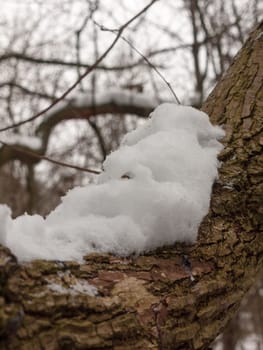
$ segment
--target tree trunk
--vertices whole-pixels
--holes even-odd
[[[210,211],[200,227],[198,243],[190,246],[179,244],[137,257],[124,259],[106,254],[92,254],[87,256],[85,264],[80,265],[75,262],[59,262],[37,261],[24,265],[18,265],[8,250],[2,247],[0,251],[0,296],[0,331],[1,337],[0,348],[12,350],[19,349],[112,349],[116,350],[179,349],[207,349],[212,340],[220,333],[236,312],[242,298],[252,284],[263,262],[262,177],[262,154],[263,138],[262,134],[263,94],[262,87],[263,77],[262,22],[252,34],[220,82],[209,97],[203,107],[214,123],[223,124],[226,130],[225,147],[220,156],[222,163],[219,179],[214,185]],[[86,283],[97,286],[98,296],[89,296]]]

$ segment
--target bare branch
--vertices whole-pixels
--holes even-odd
[[[76,65],[78,75],[79,77],[81,76],[81,72],[80,61],[81,61],[80,56],[80,47],[81,37],[82,33],[86,27],[89,21],[93,18],[94,14],[98,9],[98,1],[94,2],[96,3],[89,3],[89,12],[85,17],[82,24],[81,25],[77,31],[76,29],[76,51],[77,67]],[[82,87],[81,82],[80,85],[81,89]],[[97,56],[96,59],[98,58]]]
[[[42,98],[52,100],[56,99],[54,95],[50,95],[46,93],[29,89],[29,88],[17,83],[14,81],[10,81],[8,82],[7,82],[0,84],[0,88],[5,86],[15,88],[28,95],[36,96]]]
[[[152,62],[150,62],[148,58],[132,44],[132,42],[122,35],[121,34],[121,39],[129,45],[137,54],[141,56],[143,60],[147,63],[148,66],[152,68],[165,83],[168,87],[175,99],[178,104],[180,104],[180,101],[176,94],[171,85],[162,74],[156,67]],[[105,31],[113,33],[117,35],[118,36],[119,35],[119,31],[114,29],[109,29],[95,21],[92,21],[103,31]]]
[[[45,65],[49,65],[62,66],[72,68],[85,68],[87,69],[92,67],[92,64],[76,61],[65,61],[61,59],[48,59],[37,57],[30,56],[22,53],[16,52],[11,52],[0,56],[0,62],[7,61],[5,60],[15,59],[36,64]],[[118,71],[130,70],[139,66],[143,64],[142,60],[138,60],[138,61],[125,64],[126,65],[107,66],[109,65],[101,65],[95,66],[97,70],[113,72]],[[158,65],[159,67],[163,67],[162,65]]]
[[[151,67],[153,69],[164,82],[168,87],[175,99],[178,104],[182,104],[181,103],[178,97],[173,89],[171,85],[166,79],[161,72],[157,69],[155,65],[149,61],[149,59],[140,52],[128,39],[122,36],[121,38],[137,53],[146,61],[150,68]]]
[[[42,155],[32,151],[33,150],[28,150],[20,146],[12,145],[7,143],[0,140],[0,143],[4,146],[9,148],[13,150],[17,153],[23,154],[28,157],[28,160],[32,159],[43,160],[47,161],[51,163],[81,171],[96,174],[100,174],[101,172],[102,171],[91,169],[85,168],[56,160],[47,156]]]
[[[157,105],[157,101],[146,98],[144,94],[131,92],[126,93],[122,92],[122,94],[113,92],[109,92],[106,100],[105,100],[100,103],[96,100],[96,108],[94,108],[94,103],[87,98],[87,102],[81,106],[73,100],[69,101],[59,109],[48,115],[38,127],[36,131],[36,135],[42,138],[43,145],[46,145],[52,130],[58,124],[66,120],[79,119],[87,120],[92,116],[118,113],[123,114],[132,114],[146,118],[149,114]],[[141,101],[137,104],[137,100]]]
[[[36,152],[36,150],[25,145],[19,144],[19,149],[15,151],[16,150],[10,148],[4,150],[0,146],[0,167],[6,163],[15,159],[18,159],[25,164],[36,163],[43,158],[33,156],[21,151],[22,150],[29,150],[33,153],[44,155],[47,149],[51,133],[57,125],[67,120],[87,120],[98,115],[116,114],[120,114],[124,115],[129,114],[133,114],[141,117],[146,118],[156,106],[158,102],[157,100],[151,98],[147,95],[130,91],[128,92],[119,91],[119,92],[114,91],[104,95],[97,95],[97,101],[88,95],[86,101],[80,104],[78,99],[64,100],[61,108],[57,108],[47,116],[33,132],[35,136],[41,140],[41,146]],[[92,120],[90,124],[97,136],[100,143],[104,141],[99,139],[100,132]],[[104,149],[102,154],[106,153],[106,147],[103,142]],[[96,102],[96,108],[94,108],[94,102]]]
[[[34,120],[38,118],[47,112],[59,102],[65,98],[80,82],[98,66],[109,53],[113,48],[121,37],[121,36],[125,29],[143,13],[149,9],[157,0],[153,0],[145,7],[133,17],[124,24],[118,29],[118,33],[113,41],[100,57],[99,56],[98,60],[91,65],[75,82],[75,83],[70,86],[61,96],[48,106],[35,115],[29,118],[17,123],[15,123],[0,129],[0,132],[15,128],[25,124]]]

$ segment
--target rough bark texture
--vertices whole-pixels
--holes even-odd
[[[220,172],[220,178],[214,185],[210,211],[200,227],[198,242],[194,246],[177,245],[159,250],[141,257],[122,259],[108,255],[87,255],[85,264],[37,261],[22,266],[17,263],[8,250],[2,248],[0,252],[0,288],[0,328],[2,337],[0,348],[12,350],[19,349],[112,349],[116,350],[157,349],[207,349],[210,343],[225,326],[237,310],[243,296],[252,284],[257,272],[262,266],[263,259],[262,208],[262,135],[263,93],[262,88],[263,76],[262,24],[256,28],[228,71],[212,93],[203,107],[214,123],[224,124],[227,132],[224,142],[226,146],[220,157],[223,163]],[[74,285],[85,280],[97,287],[100,295],[94,297],[81,293],[74,292]],[[64,287],[64,293],[56,292],[49,287],[54,282]]]

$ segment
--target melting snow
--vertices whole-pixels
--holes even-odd
[[[7,245],[22,262],[37,258],[63,260],[75,259],[81,261],[84,254],[92,252],[108,252],[124,256],[134,253],[139,254],[176,241],[190,243],[196,241],[199,224],[208,211],[212,185],[217,176],[218,161],[217,155],[223,146],[217,141],[224,136],[223,130],[217,126],[212,126],[206,114],[193,108],[165,103],[156,108],[146,123],[125,136],[119,149],[109,155],[103,165],[104,171],[97,184],[74,188],[62,199],[62,203],[45,219],[38,215],[30,216],[26,214],[13,220],[10,216],[10,210],[5,206],[0,206],[0,243]]]

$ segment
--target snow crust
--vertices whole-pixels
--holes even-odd
[[[218,140],[225,134],[220,127],[211,125],[207,115],[191,107],[165,103],[156,108],[146,123],[125,136],[119,149],[109,155],[103,165],[104,172],[99,176],[97,184],[74,188],[62,199],[62,203],[45,219],[38,215],[30,216],[26,214],[13,220],[10,216],[10,210],[5,206],[0,206],[0,243],[7,245],[22,262],[37,258],[63,260],[82,260],[83,255],[92,252],[108,252],[123,256],[142,253],[164,245],[172,244],[177,241],[190,243],[196,241],[199,224],[208,212],[212,185],[217,176],[218,161],[216,156],[223,147]]]

